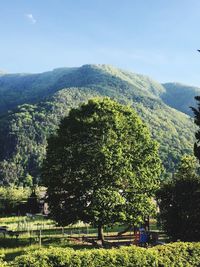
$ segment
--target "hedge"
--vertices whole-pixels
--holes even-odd
[[[169,267],[167,266],[174,267],[190,267],[200,266],[200,242],[196,243],[184,242],[178,242],[174,243],[171,243],[166,245],[160,246],[158,246],[150,250],[156,250],[158,254],[159,263],[158,267]]]
[[[59,248],[54,247],[50,248],[27,252],[27,254],[18,257],[8,266],[23,267],[148,267],[191,267],[200,266],[200,243],[188,243],[178,242],[147,249],[135,246],[110,249],[75,250],[71,249]]]

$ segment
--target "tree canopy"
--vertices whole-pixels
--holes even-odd
[[[182,158],[179,167],[172,180],[164,183],[158,191],[157,194],[157,198],[160,210],[160,218],[164,229],[174,242],[179,239],[183,241],[200,241],[200,227],[199,223],[200,211],[200,179],[198,173],[197,162],[194,156],[187,155]]]
[[[136,224],[142,222],[145,216],[153,212],[153,204],[151,199],[159,184],[159,178],[161,171],[161,162],[158,155],[158,144],[152,140],[148,129],[133,109],[127,107],[107,98],[97,98],[91,100],[86,104],[81,105],[79,109],[72,109],[67,117],[62,120],[57,133],[48,139],[47,154],[43,164],[43,173],[42,175],[44,183],[47,187],[48,201],[52,217],[60,224],[65,225],[73,223],[79,220],[95,224],[99,229],[99,238],[102,238],[102,226],[109,225],[119,222],[125,222]]]

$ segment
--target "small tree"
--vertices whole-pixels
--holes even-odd
[[[183,241],[200,241],[200,226],[199,222],[200,214],[200,180],[197,174],[197,164],[196,160],[194,156],[184,156],[181,161],[180,165],[172,180],[168,182],[163,184],[160,189],[157,193],[157,198],[160,210],[160,217],[163,227],[166,231],[173,241],[175,241],[179,239]]]
[[[98,237],[103,240],[103,226],[113,224],[117,222],[126,222],[136,224],[142,221],[145,215],[152,212],[151,198],[158,186],[161,169],[161,163],[158,154],[158,146],[156,142],[151,139],[149,131],[137,115],[134,110],[109,99],[94,99],[89,101],[88,104],[83,104],[80,108],[71,110],[68,117],[64,118],[61,123],[56,135],[49,138],[46,158],[43,165],[43,179],[44,183],[47,187],[48,200],[52,217],[60,224],[64,225],[75,223],[78,219],[86,222],[90,222],[98,226]]]

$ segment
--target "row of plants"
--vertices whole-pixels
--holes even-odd
[[[200,266],[200,243],[188,243],[179,242],[147,249],[135,246],[119,248],[107,249],[77,250],[62,248],[57,248],[53,247],[27,251],[26,254],[15,258],[14,262],[7,263],[2,260],[1,264],[0,266],[31,267],[81,267],[119,267],[150,267],[148,266],[157,267],[179,267],[177,266],[191,267]]]

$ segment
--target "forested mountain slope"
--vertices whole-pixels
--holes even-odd
[[[200,88],[196,87],[189,86],[178,83],[166,83],[162,85],[165,89],[165,92],[161,94],[161,97],[164,102],[168,105],[174,108],[191,116],[193,116],[193,113],[190,107],[195,107],[196,105],[194,97],[197,95],[200,95]]]
[[[133,106],[148,125],[152,133],[153,138],[157,139],[160,144],[160,154],[167,171],[171,172],[182,154],[191,152],[193,147],[195,126],[190,117],[168,106],[162,101],[161,97],[166,91],[162,85],[152,80],[145,76],[123,71],[106,65],[85,65],[79,68],[64,68],[41,74],[25,75],[6,75],[0,75],[0,92],[2,97],[0,107],[2,114],[0,121],[0,180],[5,184],[15,183],[16,184],[30,184],[30,174],[36,183],[40,177],[40,169],[42,160],[45,154],[46,142],[47,136],[55,131],[61,118],[66,116],[71,107],[76,107],[81,103],[95,96],[109,96],[123,103]],[[13,107],[12,111],[6,112]],[[23,104],[17,107],[19,103]]]
[[[56,69],[52,71],[39,74],[4,74],[0,73],[0,113],[5,112],[14,108],[18,106],[16,105],[27,103],[36,103],[47,96],[55,92],[59,88],[57,85],[58,81],[62,76],[67,74],[73,72],[73,68],[64,68],[60,69]]]

